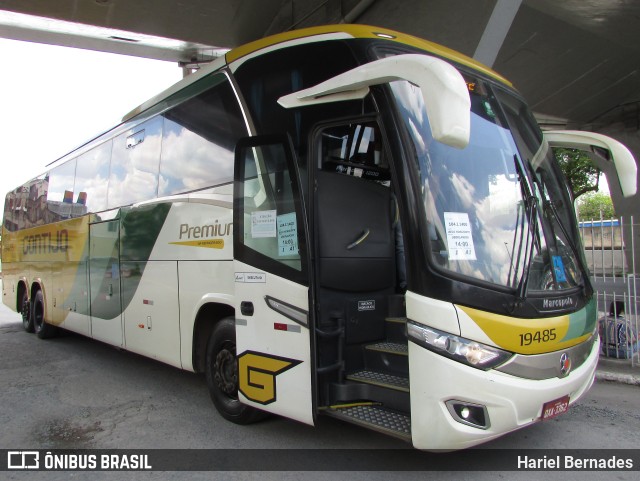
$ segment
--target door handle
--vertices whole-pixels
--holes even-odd
[[[360,244],[368,237],[370,233],[370,229],[366,228],[355,241],[346,246],[347,250],[351,250]]]
[[[241,314],[247,316],[253,316],[254,312],[254,306],[252,302],[247,301],[243,301],[242,303],[241,301]]]

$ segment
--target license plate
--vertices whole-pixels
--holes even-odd
[[[541,420],[547,420],[555,417],[568,411],[570,398],[568,395],[561,398],[548,402],[543,405],[542,411],[542,415]]]

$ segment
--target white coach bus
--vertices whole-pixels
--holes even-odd
[[[616,163],[625,195],[635,194],[635,163],[627,149],[612,139],[582,132],[542,133],[523,99],[505,78],[461,54],[415,37],[379,28],[339,25],[287,32],[237,48],[125,115],[122,123],[51,164],[47,171],[7,194],[2,231],[3,302],[22,315],[25,330],[47,339],[59,329],[70,330],[186,370],[205,373],[212,400],[222,416],[236,423],[254,422],[269,412],[313,425],[322,414],[397,436],[424,450],[467,448],[566,411],[592,384],[599,351],[595,305],[568,187],[550,151],[553,144],[605,151]]]

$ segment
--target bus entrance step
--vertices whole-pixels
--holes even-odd
[[[383,373],[370,370],[363,370],[349,374],[345,377],[349,380],[378,386],[399,391],[409,392],[409,379],[407,378],[391,374]]]
[[[406,329],[407,317],[387,317],[385,320],[385,331],[387,340],[393,342],[406,343],[407,341]]]
[[[375,351],[390,354],[394,354],[402,356],[408,356],[408,347],[407,343],[389,342],[378,342],[380,343],[371,344],[364,347],[368,350]]]
[[[411,442],[411,421],[409,416],[377,406],[372,406],[365,405],[361,406],[350,406],[342,408],[336,407],[324,411],[327,415],[380,432]]]

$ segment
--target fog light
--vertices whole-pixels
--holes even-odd
[[[458,422],[481,429],[488,429],[490,426],[489,418],[486,406],[457,400],[448,400],[445,404],[452,417]]]

